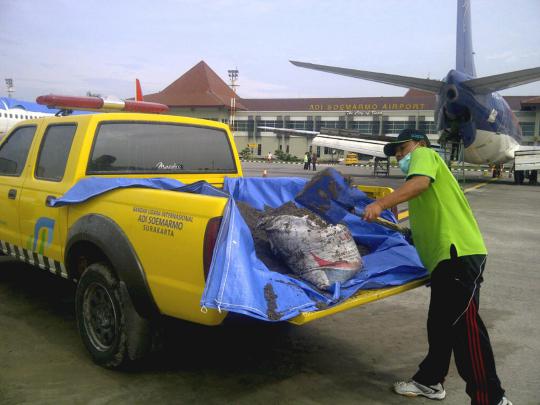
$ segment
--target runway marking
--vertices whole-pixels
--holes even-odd
[[[480,188],[494,181],[498,180],[498,178],[496,177],[485,182],[477,184],[477,185],[471,187],[464,190],[464,193],[466,193],[473,190]]]
[[[497,180],[499,179],[497,178],[493,178],[485,182],[477,184],[476,185],[463,190],[465,194],[470,191],[480,188]],[[398,222],[402,222],[407,220],[409,216],[409,210],[405,210],[398,213]]]

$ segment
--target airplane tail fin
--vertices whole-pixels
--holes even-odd
[[[540,79],[540,67],[532,68],[484,77],[472,79],[462,82],[462,83],[478,94],[484,94],[494,92],[513,87],[530,83]]]
[[[470,0],[458,0],[457,5],[456,53],[456,70],[464,73],[472,77],[476,77],[476,71],[474,61],[474,53],[472,47],[471,18]]]
[[[143,101],[143,97],[142,90],[139,79],[136,79],[136,90],[135,101]]]
[[[408,88],[412,88],[431,92],[436,94],[444,84],[444,82],[438,80],[426,79],[397,75],[359,70],[322,65],[295,61],[289,61],[293,64],[300,67],[346,76],[357,78]]]

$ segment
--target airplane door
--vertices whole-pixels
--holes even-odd
[[[25,181],[29,169],[27,164],[29,152],[37,129],[36,125],[30,125],[15,129],[5,140],[0,146],[0,250],[7,254],[18,256],[21,244],[19,222],[19,205],[22,187]]]
[[[60,264],[63,260],[63,248],[66,236],[67,212],[67,207],[53,208],[47,205],[48,200],[64,194],[70,186],[64,177],[73,139],[77,128],[76,124],[54,124],[48,126],[41,140],[39,150],[35,158],[34,172],[29,174],[21,195],[20,204],[21,219],[20,224],[23,246],[31,256],[30,260],[41,267],[62,276],[67,278],[67,273],[64,266]]]

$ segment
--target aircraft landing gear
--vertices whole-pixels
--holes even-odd
[[[495,178],[500,178],[502,175],[503,169],[503,165],[493,165],[492,168],[492,177]]]

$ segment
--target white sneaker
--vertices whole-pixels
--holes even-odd
[[[509,401],[504,395],[501,400],[498,404],[499,405],[513,405],[511,401]]]
[[[404,381],[396,382],[393,387],[395,392],[398,394],[410,397],[424,396],[430,399],[434,399],[441,400],[445,398],[446,394],[445,390],[441,383],[435,384],[437,385],[427,386],[423,385],[413,380],[408,381]]]

